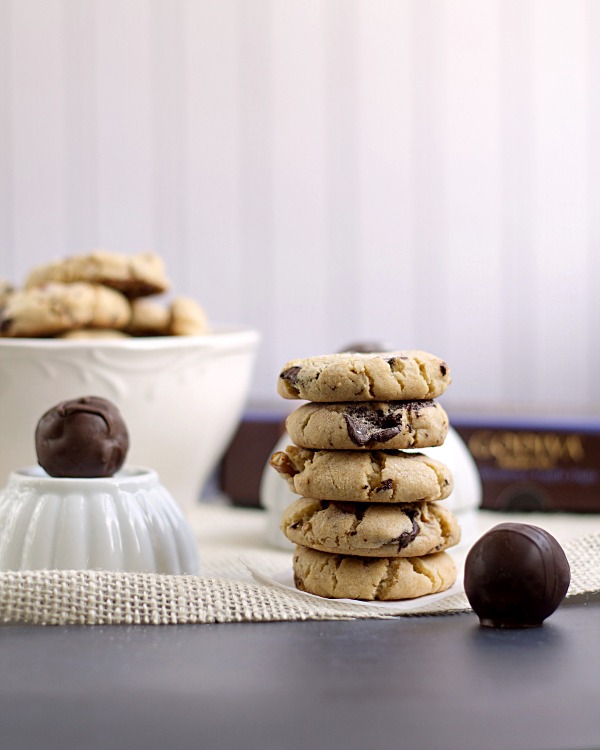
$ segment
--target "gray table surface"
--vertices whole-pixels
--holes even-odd
[[[255,623],[152,627],[28,627],[6,626],[0,628],[0,749],[9,750],[24,748],[99,749],[242,748],[246,750],[279,748],[377,748],[567,750],[600,747],[600,601],[596,598],[562,606],[540,629],[503,631],[480,628],[474,614],[334,622]]]

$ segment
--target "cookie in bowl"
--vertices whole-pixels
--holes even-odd
[[[198,300],[172,291],[162,258],[152,253],[125,254],[101,250],[51,261],[31,270],[22,286],[0,280],[0,412],[11,433],[0,454],[0,487],[14,467],[29,466],[34,460],[31,436],[40,413],[51,403],[82,393],[93,393],[108,399],[127,412],[132,442],[131,463],[154,467],[181,507],[190,512],[200,499],[238,425],[248,395],[260,334],[253,329],[215,325]]]

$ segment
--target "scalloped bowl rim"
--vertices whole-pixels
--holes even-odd
[[[35,349],[82,349],[93,348],[134,350],[173,349],[181,349],[192,348],[218,351],[243,346],[254,346],[260,341],[261,335],[257,329],[222,326],[217,326],[214,331],[207,334],[196,336],[160,336],[113,338],[91,338],[72,339],[36,337],[0,337],[0,348]]]

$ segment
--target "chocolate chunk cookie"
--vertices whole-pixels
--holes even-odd
[[[277,388],[279,395],[288,399],[304,399],[315,402],[328,403],[351,401],[386,401],[433,399],[441,395],[450,383],[450,373],[447,364],[441,359],[431,354],[417,350],[381,353],[347,353],[326,355],[307,359],[292,360],[285,365],[279,376]]]
[[[171,304],[170,309],[170,323],[169,332],[173,335],[206,335],[209,331],[208,320],[202,307],[192,299],[188,298],[175,298]]]
[[[295,585],[299,590],[329,598],[344,598],[370,601],[411,599],[448,590],[456,580],[456,567],[451,557],[443,552],[420,557],[396,558],[370,558],[330,554],[299,546],[295,550],[293,561]]]
[[[34,287],[49,282],[59,282],[63,283],[80,282],[98,283],[119,290],[127,296],[133,298],[163,292],[169,288],[169,282],[166,276],[162,259],[154,253],[143,253],[128,255],[103,250],[99,250],[86,255],[74,256],[35,268],[28,277],[25,284],[26,288]]]
[[[302,497],[290,504],[283,513],[281,528],[286,537],[294,543],[324,552],[371,557],[408,557],[425,555],[444,550],[457,544],[460,539],[460,530],[454,515],[440,504],[434,503],[388,504],[369,504],[345,502],[335,502]]]
[[[269,463],[288,481],[289,488],[298,494],[317,499],[344,501],[360,501],[378,503],[428,501],[437,501],[448,497],[453,488],[451,472],[445,464],[418,453],[404,453],[400,451],[345,451],[309,450],[290,445],[285,450],[274,453]]]
[[[356,450],[423,448],[442,444],[448,432],[448,416],[437,401],[424,400],[412,402],[372,402],[368,403],[304,404],[289,415],[286,421],[287,429],[293,442],[300,447],[315,449]]]
[[[52,283],[15,292],[0,310],[0,335],[11,337],[33,337],[54,336],[70,330],[88,328],[120,329],[127,325],[131,314],[129,301],[119,292],[101,285],[80,282],[71,284]]]
[[[130,334],[134,336],[159,336],[168,335],[170,322],[170,311],[164,306],[146,298],[138,298],[133,300],[131,304],[132,312],[131,319],[127,331]]]

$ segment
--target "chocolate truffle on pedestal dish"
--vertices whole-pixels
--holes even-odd
[[[62,402],[47,411],[38,422],[35,434],[35,444],[39,464],[50,476],[86,478],[112,476],[123,466],[129,445],[129,437],[125,423],[116,406],[104,398],[88,396]]]
[[[570,581],[570,567],[562,548],[554,537],[546,531],[533,525],[517,523],[503,523],[494,527],[480,538],[469,551],[465,564],[464,588],[468,599],[483,626],[502,628],[520,628],[540,626],[546,618],[553,613],[566,595]]]

